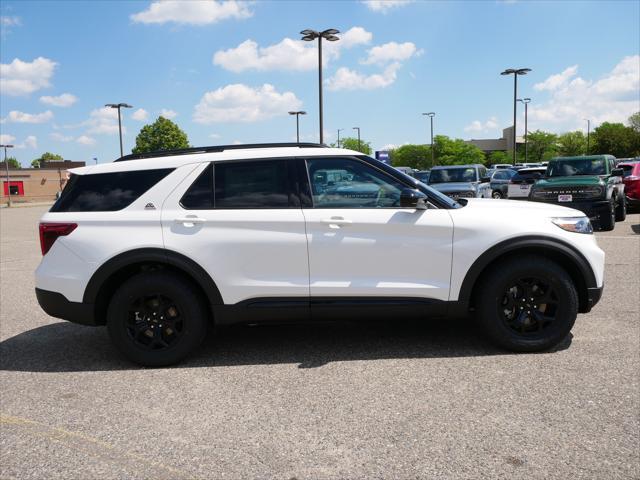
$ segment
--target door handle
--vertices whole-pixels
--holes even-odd
[[[320,223],[328,225],[332,229],[338,229],[342,227],[342,226],[346,226],[351,224],[353,223],[351,220],[345,219],[341,217],[331,217],[333,218],[325,219],[321,219]]]
[[[186,227],[193,227],[197,224],[202,224],[206,222],[206,220],[205,219],[194,216],[187,216],[189,217],[176,218],[175,221],[176,223],[180,223],[184,225]]]

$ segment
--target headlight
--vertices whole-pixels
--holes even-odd
[[[576,233],[591,234],[593,233],[593,229],[589,219],[586,217],[555,217],[551,219],[553,223],[564,230]]]

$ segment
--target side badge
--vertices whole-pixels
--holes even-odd
[[[147,203],[144,208],[146,210],[156,210],[156,208],[154,204],[150,202],[151,203]]]

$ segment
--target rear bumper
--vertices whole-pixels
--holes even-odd
[[[69,301],[65,296],[60,293],[39,289],[35,289],[37,299],[40,306],[48,315],[75,323],[94,326],[97,325],[95,318],[93,304],[74,302]]]

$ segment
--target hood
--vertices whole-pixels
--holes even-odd
[[[577,186],[582,186],[601,185],[602,183],[601,177],[597,175],[574,175],[576,176],[554,177],[546,177],[539,180],[535,183],[536,188],[549,188],[554,187]]]
[[[585,214],[581,211],[563,206],[539,202],[531,202],[523,200],[482,199],[475,198],[465,199],[466,203],[465,209],[481,209],[484,211],[495,211],[497,215],[513,214],[519,216],[523,214],[530,215],[528,214],[553,217],[562,217],[585,216]]]
[[[469,182],[452,182],[448,183],[441,183],[429,184],[429,186],[441,192],[447,192],[470,191],[475,191],[477,184]]]

